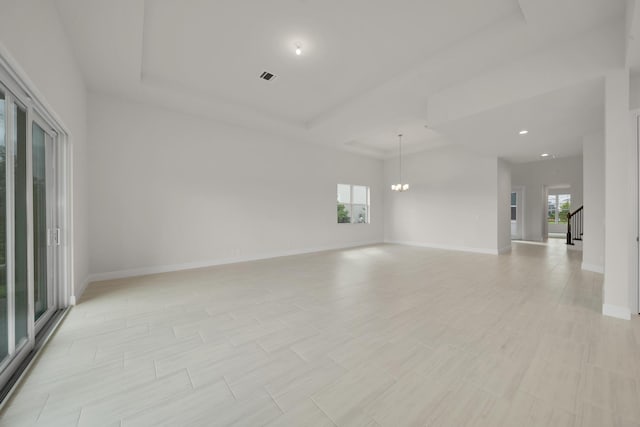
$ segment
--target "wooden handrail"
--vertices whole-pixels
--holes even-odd
[[[573,216],[579,212],[583,210],[583,206],[581,206],[573,212],[570,212],[568,215],[568,219],[569,219]]]

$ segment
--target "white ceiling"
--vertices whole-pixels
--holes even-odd
[[[602,101],[604,94],[604,79],[596,79],[537,96],[536,97],[479,113],[460,120],[447,123],[438,128],[452,142],[466,147],[481,154],[496,155],[507,158],[515,162],[527,162],[541,159],[539,154],[546,153],[556,157],[568,157],[582,152],[582,136],[601,131],[604,125],[604,110]],[[520,130],[527,130],[528,134],[520,135]]]
[[[143,79],[152,78],[167,84],[204,92],[214,97],[231,101],[292,123],[307,123],[412,66],[442,47],[469,36],[481,28],[517,11],[517,4],[511,0],[483,0],[483,8],[474,7],[473,13],[467,13],[478,0],[414,1],[362,0],[272,0],[268,1],[210,0],[149,0],[146,5],[142,69]],[[273,83],[267,84],[257,78],[264,69],[279,76]],[[296,43],[300,43],[304,54],[298,57],[294,53]]]
[[[210,0],[54,0],[89,86],[92,91],[114,94],[281,135],[303,142],[314,142],[384,158],[395,154],[398,133],[403,133],[408,152],[456,143],[520,162],[535,158],[542,148],[560,156],[580,154],[579,136],[602,129],[602,74],[625,61],[625,35],[634,34],[624,24],[625,0],[402,0],[390,1],[374,0],[274,0],[270,1]],[[531,131],[528,144],[513,145],[513,131],[525,126]],[[257,77],[266,69],[279,77],[271,83]],[[299,57],[294,54],[295,44],[300,43],[304,53]]]

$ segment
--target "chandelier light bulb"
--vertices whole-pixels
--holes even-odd
[[[301,46],[298,44],[297,43],[295,50],[295,54],[298,56],[300,56],[302,53]]]
[[[402,187],[403,191],[407,191],[409,188],[409,184],[404,184]]]

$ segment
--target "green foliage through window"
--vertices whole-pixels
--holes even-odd
[[[360,185],[338,184],[337,187],[337,223],[356,223],[365,224],[369,223],[369,205],[370,194],[369,187]]]
[[[346,209],[345,205],[343,204],[338,203],[337,206],[337,217],[338,223],[350,223],[351,221],[351,217],[350,219],[349,213]]]
[[[567,222],[568,216],[571,210],[571,195],[567,194],[562,194],[558,195],[548,195],[548,210],[547,219],[548,223],[553,224],[566,224]]]

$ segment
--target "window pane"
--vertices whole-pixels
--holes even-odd
[[[548,198],[548,222],[551,223],[556,223],[556,195],[549,195]]]
[[[33,198],[34,242],[34,293],[35,321],[47,311],[48,300],[47,289],[47,229],[46,206],[46,176],[45,133],[43,129],[34,122],[32,126]]]
[[[559,223],[567,223],[567,219],[571,209],[571,205],[570,202],[571,196],[567,194],[562,195],[558,195],[559,213]]]
[[[337,203],[337,222],[340,223],[350,223],[351,221],[350,209],[350,205],[341,203]]]
[[[6,257],[6,157],[5,124],[6,116],[5,99],[4,94],[0,93],[0,360],[4,359],[8,353],[8,341],[7,280]]]
[[[352,203],[357,204],[363,205],[367,205],[368,203],[368,187],[364,186],[353,186],[353,199]]]
[[[518,209],[514,206],[512,206],[511,209],[511,220],[514,221],[516,220],[516,209]]]
[[[337,186],[337,199],[338,203],[344,203],[348,204],[351,203],[351,198],[350,194],[351,190],[351,185],[339,184]]]
[[[511,195],[511,204],[512,206],[516,206],[517,202],[517,194],[514,192],[512,192]]]
[[[27,175],[26,166],[27,162],[26,119],[26,111],[14,105],[14,127],[13,138],[15,173],[14,180],[14,192],[15,208],[14,212],[15,230],[15,239],[14,243],[15,253],[14,265],[15,277],[15,342],[17,347],[28,338],[28,302],[27,279],[27,202],[26,198],[27,188]]]
[[[352,223],[368,223],[368,212],[367,205],[353,205],[352,208]]]

